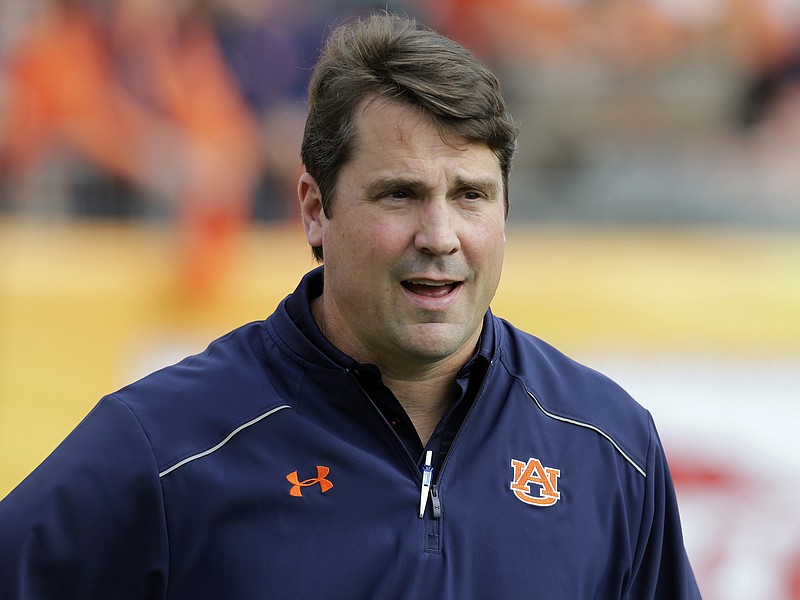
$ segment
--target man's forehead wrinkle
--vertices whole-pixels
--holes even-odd
[[[372,96],[364,100],[360,112],[361,120],[357,119],[356,132],[363,126],[363,122],[374,112],[378,112],[387,107],[396,107],[399,111],[392,124],[396,139],[404,143],[412,136],[406,136],[406,131],[414,135],[417,131],[435,129],[443,145],[460,150],[466,150],[469,142],[455,132],[451,132],[436,122],[434,118],[411,104],[398,100],[376,96]]]

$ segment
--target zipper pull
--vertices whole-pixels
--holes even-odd
[[[430,491],[432,502],[432,513],[434,519],[439,519],[441,516],[441,505],[438,490],[438,486],[434,484],[431,486]]]
[[[419,518],[423,518],[428,499],[428,497],[430,490],[433,471],[432,462],[432,451],[426,451],[425,463],[422,470],[422,481],[419,508]]]

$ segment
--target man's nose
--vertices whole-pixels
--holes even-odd
[[[419,212],[419,219],[414,242],[417,249],[422,252],[437,255],[447,255],[460,251],[460,239],[456,228],[457,220],[454,210],[444,198],[432,198],[423,203]]]

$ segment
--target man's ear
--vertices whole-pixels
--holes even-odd
[[[297,191],[301,209],[301,217],[308,243],[313,247],[318,247],[322,246],[322,222],[325,218],[323,212],[321,192],[316,181],[308,172],[304,172],[301,176],[299,180]]]

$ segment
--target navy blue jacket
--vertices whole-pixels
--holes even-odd
[[[441,466],[432,476],[432,491],[422,519],[418,515],[422,479],[419,466],[353,376],[307,339],[286,311],[286,299],[269,319],[243,326],[211,344],[206,351],[153,374],[103,399],[43,464],[0,503],[0,598],[7,599],[326,599],[490,599],[523,598],[598,599],[700,598],[683,544],[676,501],[664,453],[650,415],[613,382],[488,313],[484,325],[494,330],[493,354],[485,379]]]

